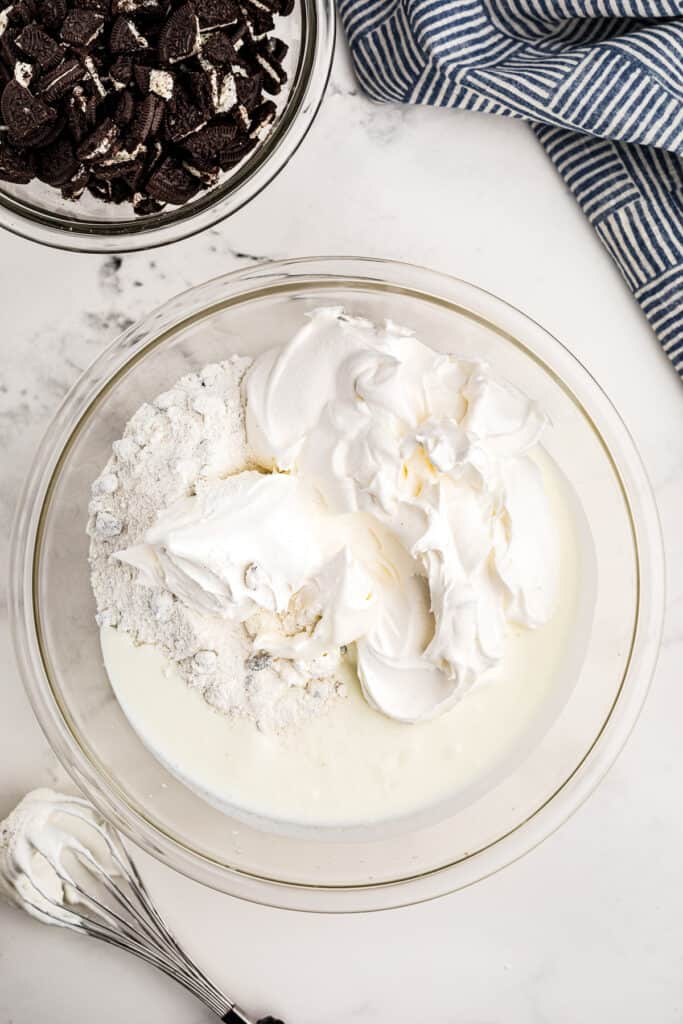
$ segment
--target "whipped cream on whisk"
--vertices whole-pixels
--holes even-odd
[[[57,793],[45,787],[28,793],[5,820],[0,823],[0,895],[43,922],[73,927],[80,926],[78,882],[73,873],[74,864],[112,879],[124,874],[123,866],[115,853],[118,840],[92,806],[82,799]],[[75,858],[70,864],[69,855]]]
[[[530,455],[548,421],[536,404],[477,362],[434,352],[410,331],[390,322],[381,327],[336,308],[318,309],[290,341],[259,356],[248,372],[245,381],[247,442],[254,468],[222,479],[204,480],[195,494],[162,511],[142,543],[117,554],[196,611],[246,623],[257,648],[295,663],[338,658],[340,650],[354,658],[365,697],[376,710],[405,723],[427,718],[446,710],[503,656],[505,633],[511,623],[534,629],[549,620],[555,603],[558,550],[540,471]]]

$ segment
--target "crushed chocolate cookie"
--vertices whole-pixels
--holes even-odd
[[[242,161],[269,133],[276,119],[276,107],[265,94],[276,95],[288,78],[283,66],[288,46],[272,35],[275,16],[288,16],[295,0],[13,0],[0,0],[0,180],[27,186],[35,177],[61,192],[63,198],[76,202],[85,191],[105,202],[129,202],[140,216],[159,213],[166,204],[180,205],[218,182],[220,175]]]
[[[55,187],[65,186],[77,173],[82,166],[80,161],[75,155],[73,146],[69,139],[62,135],[49,145],[38,150],[36,157],[36,174],[40,180]]]
[[[35,96],[26,88],[13,79],[4,88],[0,102],[0,112],[11,137],[18,147],[30,147],[45,129],[57,120],[57,113],[40,98]]]
[[[63,55],[63,48],[52,39],[49,35],[36,25],[29,25],[16,37],[15,42],[20,49],[39,64],[43,70],[52,70],[61,62]]]
[[[84,77],[85,69],[78,60],[73,58],[64,61],[57,67],[40,78],[38,87],[41,94],[47,103],[54,104],[73,89],[76,84]]]
[[[125,54],[134,54],[138,51],[148,49],[149,44],[146,38],[137,28],[133,20],[123,15],[119,15],[114,22],[110,32],[109,43],[111,53],[118,55]]]
[[[200,43],[199,22],[192,3],[187,2],[173,11],[164,23],[159,34],[158,49],[161,62],[165,64],[174,64],[192,57],[199,53]]]
[[[152,175],[147,184],[147,193],[159,202],[180,205],[194,196],[200,187],[200,181],[192,175],[179,163],[169,156]]]
[[[68,13],[61,26],[60,35],[62,40],[75,48],[87,49],[104,30],[104,15],[85,9],[76,8]]]

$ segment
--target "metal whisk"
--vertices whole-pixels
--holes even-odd
[[[226,1024],[283,1024],[271,1016],[256,1022],[210,981],[178,944],[155,907],[135,866],[114,829],[85,801],[42,790],[29,795],[13,814],[19,816],[15,825],[12,815],[3,826],[2,837],[10,836],[10,845],[0,852],[6,855],[4,886],[13,902],[44,922],[69,928],[126,950],[161,970],[195,995]]]

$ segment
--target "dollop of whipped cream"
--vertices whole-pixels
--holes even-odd
[[[74,877],[73,866],[78,865],[89,871],[106,872],[108,879],[124,874],[123,865],[116,856],[111,830],[91,805],[81,799],[42,788],[28,793],[5,820],[0,823],[0,895],[43,922],[72,927],[80,925],[78,880]]]
[[[537,405],[508,384],[495,379],[484,364],[436,353],[408,330],[390,322],[381,327],[335,308],[320,308],[288,343],[258,356],[245,378],[246,432],[254,467],[231,477],[203,482],[197,493],[162,511],[142,543],[117,555],[199,612],[245,622],[257,648],[296,662],[339,657],[340,650],[354,658],[365,699],[380,712],[405,723],[429,718],[449,708],[481,675],[501,661],[508,623],[537,628],[551,617],[556,594],[557,542],[539,468],[529,455],[547,422]]]

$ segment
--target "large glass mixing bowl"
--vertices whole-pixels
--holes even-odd
[[[249,899],[283,907],[319,911],[354,911],[384,908],[427,899],[472,883],[519,857],[548,835],[575,810],[613,762],[641,708],[655,664],[664,604],[662,545],[655,506],[644,470],[627,430],[603,392],[565,348],[537,324],[497,298],[459,280],[409,265],[362,259],[308,259],[254,267],[212,281],[175,298],[121,335],[92,365],[65,400],[39,450],[23,492],[13,535],[12,616],[18,661],[33,707],[52,746],[79,786],[117,827],[150,853],[204,884]],[[543,442],[569,482],[590,527],[597,579],[585,649],[562,706],[505,775],[444,810],[441,820],[418,818],[396,830],[288,834],[251,826],[210,806],[170,774],[139,740],[112,693],[103,665],[89,581],[85,527],[90,485],[107,460],[110,447],[138,406],[172,385],[183,374],[235,352],[254,354],[291,336],[307,310],[330,303],[378,321],[387,317],[413,328],[435,348],[489,361],[494,370],[540,402],[553,420]]]

